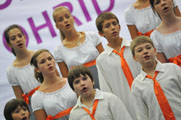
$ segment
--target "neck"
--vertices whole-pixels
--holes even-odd
[[[80,33],[78,32],[74,29],[70,31],[65,33],[65,39],[68,41],[72,41],[76,38],[80,36]]]
[[[82,103],[88,107],[90,107],[91,104],[95,96],[96,90],[93,89],[92,94],[87,97],[85,97],[81,96],[81,99]]]
[[[17,60],[26,59],[32,56],[32,52],[26,49],[18,51],[15,51],[16,55],[16,58]]]
[[[43,83],[45,84],[52,85],[50,84],[55,84],[59,79],[59,78],[56,73],[55,71],[54,73],[46,74],[43,75],[44,79]]]
[[[172,14],[168,14],[167,16],[163,16],[161,17],[162,21],[162,25],[168,26],[169,27],[171,25],[176,23],[179,19],[174,13],[170,13]]]
[[[148,64],[142,67],[143,71],[147,73],[149,75],[153,76],[156,68],[157,62],[156,61],[152,62],[154,63]]]
[[[119,52],[119,51],[121,47],[123,38],[119,37],[118,39],[114,39],[113,41],[113,39],[109,41],[108,46],[109,46],[115,50]]]

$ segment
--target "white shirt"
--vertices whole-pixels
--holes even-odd
[[[154,91],[153,79],[145,78],[147,74],[143,71],[141,71],[140,75],[136,77],[132,85],[132,93],[134,97],[135,101],[135,106],[137,113],[137,119],[140,120],[165,120],[163,114],[161,110]],[[157,75],[156,79],[160,85],[163,90],[164,93],[177,120],[181,120],[181,68],[178,66],[172,63],[168,63],[162,64],[159,62],[158,61],[155,71],[159,71],[158,75]]]
[[[33,95],[31,99],[32,103],[31,103],[33,111],[41,110],[41,109],[45,110],[46,114],[49,115],[55,116],[58,113],[69,108],[74,106],[76,104],[77,98],[76,94],[74,92],[70,87],[67,80],[65,85],[61,88],[55,91],[49,93],[45,93],[41,91],[37,90]],[[70,115],[68,115],[61,118],[55,120],[68,120],[69,116]]]
[[[22,89],[24,93],[28,93],[29,92],[33,89],[40,85],[40,83],[35,79],[34,74],[34,67],[29,64],[25,66],[20,68],[16,67],[12,64],[9,67],[8,65],[7,72],[7,76],[9,83],[13,86],[20,86]]]
[[[177,31],[173,33],[167,34],[163,34],[156,30],[153,32],[152,33],[150,37],[152,40],[154,44],[156,49],[157,49],[157,52],[161,52],[164,53],[167,59],[174,57],[175,57],[181,54],[181,30]]]
[[[101,43],[99,36],[96,33],[92,32],[85,32],[85,42],[80,45],[76,47],[72,48],[67,48],[62,45],[64,44],[62,44],[55,48],[54,53],[54,55],[56,62],[65,62],[69,70],[72,66],[80,65],[91,61],[96,59],[99,54],[98,50],[97,50],[96,46]]]
[[[135,25],[138,31],[142,33],[145,33],[149,31],[153,30],[161,23],[161,19],[160,18],[157,14],[153,12],[153,9],[149,6],[145,8],[141,9],[137,9],[132,5],[126,9],[125,12],[125,21],[127,24],[128,25]],[[175,0],[173,0],[174,4],[175,8],[176,7],[176,3]]]
[[[76,105],[72,110],[70,114],[70,119],[68,120],[92,120],[90,116],[82,107],[84,107],[86,108],[92,113],[93,104],[96,99],[100,100],[98,102],[98,103],[94,116],[95,119],[98,120],[132,120],[124,105],[120,99],[116,96],[110,93],[100,91],[97,89],[96,88],[96,92],[94,100],[93,100],[91,108],[89,108],[83,104],[81,102],[81,97],[79,97]]]
[[[111,47],[107,46],[104,52],[101,53],[98,57],[96,63],[96,67],[97,65],[99,79],[100,89],[107,92],[110,92],[118,96],[122,101],[125,105],[129,113],[134,120],[135,115],[135,111],[133,109],[133,101],[134,101],[131,96],[131,92],[126,78],[123,72],[121,65],[121,61],[120,56],[112,52],[113,50]],[[121,47],[126,46],[124,52],[124,57],[131,71],[133,78],[134,78],[140,73],[141,69],[140,65],[136,62],[134,61],[129,47],[130,43],[130,42],[123,39]]]

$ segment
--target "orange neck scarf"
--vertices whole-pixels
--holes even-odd
[[[168,61],[178,65],[181,67],[181,54],[177,56],[172,58],[168,59]]]
[[[162,112],[164,116],[165,120],[176,120],[176,119],[172,110],[164,93],[160,85],[156,80],[156,77],[158,73],[158,71],[156,71],[154,77],[152,78],[151,76],[147,75],[145,76],[148,78],[152,79],[154,83],[154,91],[157,98],[157,100],[160,106]]]
[[[98,101],[99,100],[95,100],[93,105],[93,109],[91,114],[90,112],[87,108],[83,107],[82,108],[89,114],[92,119],[92,120],[96,120],[94,117],[95,112],[97,107]]]
[[[130,88],[131,88],[132,83],[133,81],[133,77],[130,69],[123,55],[125,48],[125,47],[124,45],[121,49],[121,52],[120,53],[115,50],[113,50],[113,52],[119,55],[121,59],[121,66],[127,80]]]
[[[149,31],[143,34],[144,33],[138,32],[139,37],[141,35],[142,35],[150,37],[151,33],[155,30],[150,30],[152,31]]]

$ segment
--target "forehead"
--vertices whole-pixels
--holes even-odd
[[[103,25],[108,24],[106,23],[111,23],[116,21],[116,22],[118,21],[114,18],[110,18],[112,19],[105,19],[103,23]]]
[[[10,36],[21,33],[20,29],[16,28],[12,28],[14,29],[9,30],[8,35]]]
[[[52,55],[48,52],[46,51],[44,51],[37,56],[37,61],[48,57]]]
[[[152,46],[151,43],[147,42],[139,44],[134,48],[136,49],[147,46],[150,45],[148,46]]]
[[[54,13],[54,14],[56,18],[62,16],[66,15],[64,14],[69,14],[70,16],[70,12],[65,8],[61,8],[63,9],[57,9]]]

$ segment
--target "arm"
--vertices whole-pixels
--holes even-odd
[[[103,52],[104,50],[103,45],[102,47],[102,43],[101,43],[96,46],[96,47],[99,52],[99,54]]]
[[[20,86],[12,86],[14,93],[16,97],[16,98],[23,99],[23,95],[22,97],[23,91]]]
[[[67,65],[63,62],[59,62],[58,65],[62,75],[62,77],[67,77],[68,75],[68,70]]]
[[[138,31],[135,25],[127,25],[129,31],[131,36],[132,40],[136,37],[138,36]]]
[[[42,109],[35,111],[34,112],[36,120],[46,120],[47,114],[46,116],[46,112]]]
[[[157,53],[157,58],[160,62],[165,63],[169,62],[168,61],[164,53],[158,52]]]
[[[110,100],[110,112],[111,112],[113,116],[112,115],[113,119],[114,120],[132,120],[132,119],[125,106],[122,102],[117,96],[113,95]],[[115,111],[119,111],[120,112],[115,112]]]

